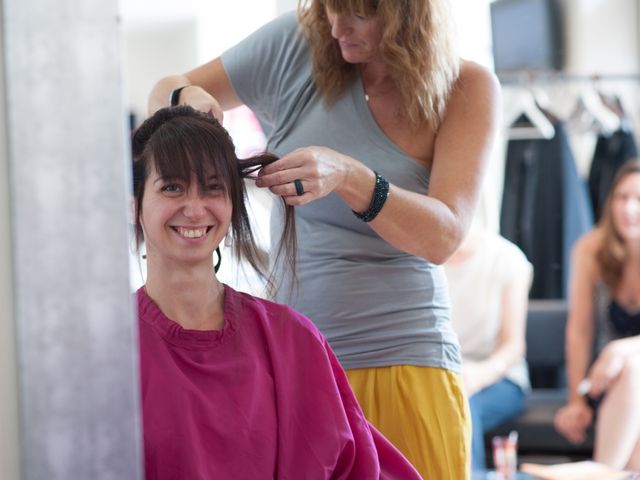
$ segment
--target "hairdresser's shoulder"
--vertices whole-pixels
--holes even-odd
[[[493,71],[486,67],[480,64],[470,60],[461,60],[460,66],[460,70],[457,83],[457,90],[464,92],[465,95],[471,94],[476,95],[498,97],[500,90],[500,85],[497,77]]]
[[[291,32],[292,33],[296,33],[298,29],[298,19],[296,11],[289,11],[276,17],[261,27],[265,34],[267,33],[280,34]]]

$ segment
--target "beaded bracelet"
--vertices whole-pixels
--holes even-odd
[[[178,106],[179,102],[180,94],[182,90],[191,85],[185,85],[174,89],[170,92],[169,99],[169,104],[171,107]]]
[[[376,181],[370,205],[366,211],[362,212],[357,212],[352,210],[353,214],[360,219],[366,222],[370,222],[377,216],[383,207],[387,199],[389,191],[389,182],[377,172],[374,171],[376,177]]]

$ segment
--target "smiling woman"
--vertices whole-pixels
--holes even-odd
[[[418,474],[397,450],[367,422],[350,388],[345,374],[323,336],[307,318],[292,309],[236,291],[217,280],[212,253],[230,230],[237,256],[262,271],[262,260],[256,249],[246,210],[243,177],[277,159],[267,154],[241,160],[236,157],[232,141],[218,121],[189,107],[161,108],[134,133],[132,144],[136,232],[137,242],[147,244],[147,282],[136,294],[139,316],[140,372],[144,439],[145,473],[147,480],[204,479],[224,478],[419,479]],[[291,252],[294,227],[289,206],[281,253]]]
[[[173,110],[167,110],[146,121],[136,132],[133,138],[132,151],[134,159],[133,168],[136,225],[135,230],[136,243],[139,248],[144,238],[146,245],[148,258],[153,257],[154,241],[153,228],[169,229],[165,236],[172,231],[179,237],[196,237],[196,231],[204,230],[213,252],[230,228],[234,240],[236,256],[246,261],[260,273],[264,273],[265,263],[254,243],[244,199],[246,194],[242,178],[249,175],[257,169],[276,160],[276,156],[265,154],[242,160],[236,157],[234,146],[227,132],[219,123],[185,108],[178,108]],[[293,218],[290,214],[283,231],[284,242],[280,242],[280,250],[294,247]],[[164,224],[156,225],[151,215],[165,215]],[[201,135],[200,129],[206,129],[209,135]],[[146,203],[150,207],[143,213]],[[204,220],[211,223],[200,224]]]

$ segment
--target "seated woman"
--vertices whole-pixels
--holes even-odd
[[[519,248],[501,236],[480,227],[474,227],[465,239],[459,249],[445,264],[451,297],[453,326],[459,337],[463,359],[463,379],[469,398],[472,422],[472,469],[485,469],[485,448],[483,438],[485,432],[514,417],[521,411],[529,384],[527,368],[524,358],[525,346],[525,328],[528,294],[532,279],[532,266]]]
[[[595,422],[595,460],[617,468],[640,469],[640,352],[640,161],[629,161],[621,167],[613,182],[598,225],[579,239],[573,247],[571,272],[569,286],[569,312],[567,326],[566,356],[569,390],[568,403],[558,411],[555,417],[555,428],[573,443],[584,442],[587,428]],[[597,331],[596,360],[591,364]]]
[[[276,158],[266,155],[243,161],[237,159],[231,138],[217,121],[186,106],[159,110],[135,131],[132,142],[136,238],[147,246],[147,283],[136,292],[139,315],[139,334],[145,471],[147,479],[250,479],[273,478],[336,479],[421,478],[399,452],[367,423],[343,371],[323,336],[308,319],[286,306],[276,304],[235,291],[217,280],[213,263],[213,252],[230,230],[236,254],[258,268],[260,264],[245,209],[243,176]]]

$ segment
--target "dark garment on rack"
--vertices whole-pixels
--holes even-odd
[[[564,127],[561,122],[554,122],[556,135],[551,139],[511,140],[508,144],[500,224],[501,234],[521,248],[534,267],[534,277],[529,298],[566,298],[571,247],[576,239],[592,227],[593,219],[585,184],[578,174]]]
[[[628,129],[621,128],[607,136],[603,135],[599,135],[597,141],[593,159],[591,164],[588,181],[589,187],[589,193],[593,210],[594,218],[599,219],[603,207],[614,177],[618,169],[627,161],[637,157],[637,148],[635,138],[632,132]]]

